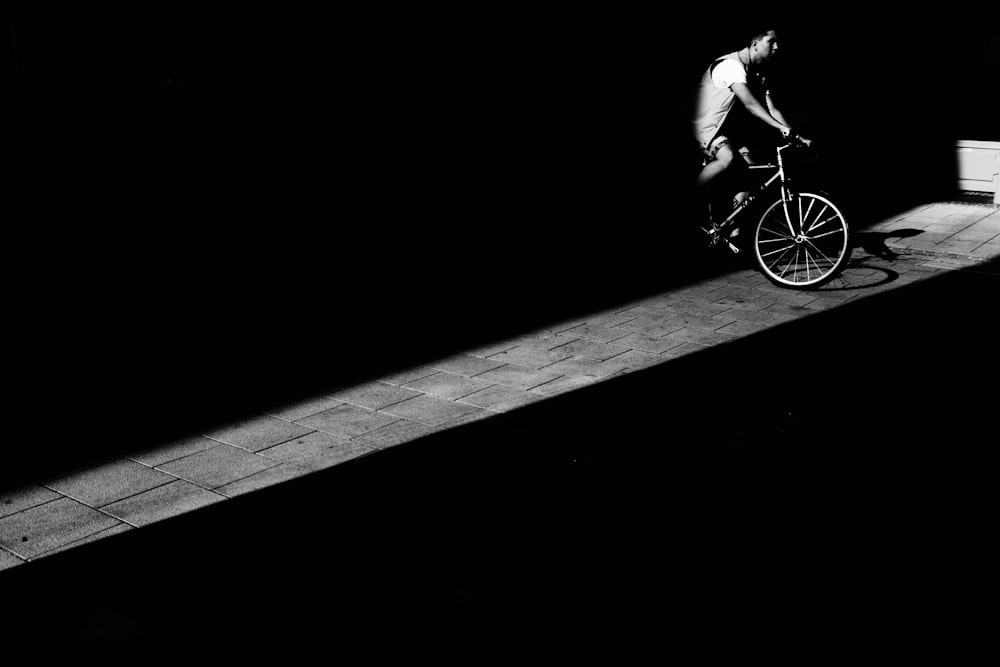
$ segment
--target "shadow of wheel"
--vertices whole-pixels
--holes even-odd
[[[833,278],[819,288],[817,292],[836,292],[841,291],[869,289],[892,283],[899,279],[900,274],[888,268],[868,265],[862,260],[850,260],[846,266]]]

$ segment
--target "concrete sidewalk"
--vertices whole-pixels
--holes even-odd
[[[663,363],[849,302],[923,280],[942,270],[975,270],[1000,254],[1000,210],[991,206],[938,203],[921,206],[857,232],[858,245],[844,274],[823,289],[801,293],[774,286],[755,270],[743,269],[604,311],[593,313],[354,386],[334,388],[307,401],[278,408],[249,420],[111,460],[57,479],[40,479],[16,489],[0,489],[0,571],[96,540],[141,527],[364,456],[440,431],[483,419],[636,370]]]
[[[938,257],[965,262],[977,262],[991,259],[1000,255],[1000,208],[992,205],[982,205],[948,202],[921,205],[873,225],[867,231],[885,236],[885,245],[895,252]]]

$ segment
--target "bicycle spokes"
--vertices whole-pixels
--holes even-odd
[[[770,206],[759,221],[755,238],[755,249],[759,266],[771,281],[787,286],[798,287],[817,286],[832,277],[842,266],[848,251],[848,227],[842,214],[829,200],[820,195],[802,193],[790,200],[780,199]]]

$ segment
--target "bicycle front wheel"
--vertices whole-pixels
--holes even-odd
[[[820,194],[800,193],[786,206],[780,198],[766,210],[757,225],[753,240],[754,250],[759,268],[770,281],[778,285],[801,289],[815,288],[829,281],[841,271],[849,255],[849,229],[843,214],[830,200]]]

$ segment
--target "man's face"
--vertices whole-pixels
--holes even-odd
[[[755,49],[759,57],[765,62],[772,60],[776,56],[778,49],[778,40],[775,31],[768,31],[763,37],[753,43],[752,49]]]

